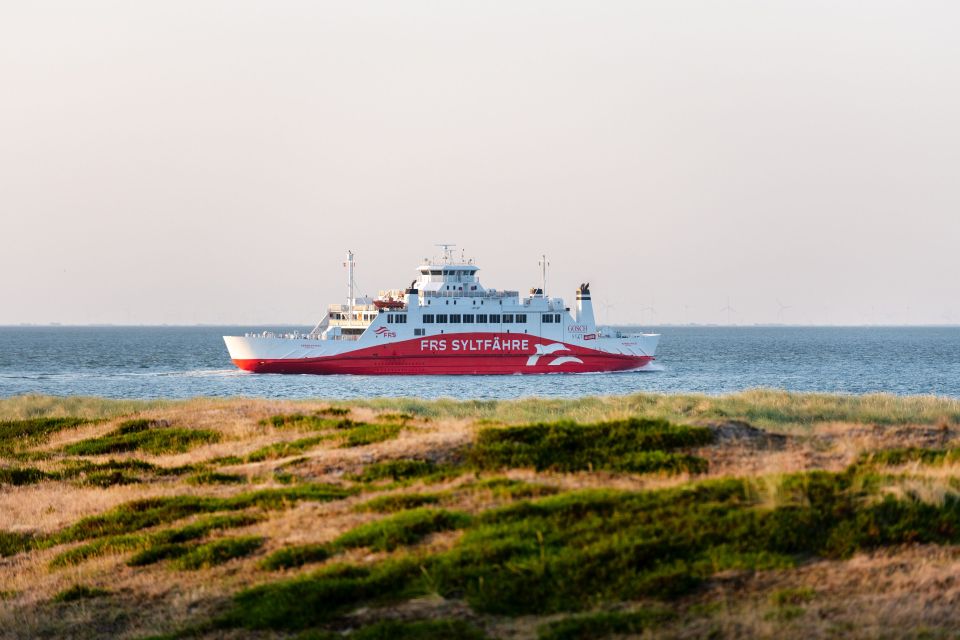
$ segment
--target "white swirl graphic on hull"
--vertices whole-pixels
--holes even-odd
[[[567,347],[560,343],[554,343],[549,345],[535,344],[536,354],[529,356],[526,366],[535,366],[542,356],[549,356],[561,351],[570,351]],[[567,363],[583,363],[579,358],[571,356],[560,356],[547,363],[550,366],[559,365]]]

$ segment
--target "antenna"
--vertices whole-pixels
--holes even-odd
[[[443,252],[443,259],[445,264],[449,264],[452,262],[453,254],[453,249],[457,245],[450,243],[439,243],[434,245],[441,248]]]
[[[542,284],[541,288],[542,292],[544,298],[547,298],[547,269],[550,264],[545,254],[542,254],[539,263],[540,268],[541,266],[542,278]]]

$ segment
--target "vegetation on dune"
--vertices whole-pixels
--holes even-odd
[[[861,465],[873,465],[896,466],[912,463],[917,463],[930,466],[954,464],[960,461],[960,448],[944,449],[936,449],[913,447],[887,449],[862,453],[857,462]]]
[[[567,618],[538,627],[538,640],[590,640],[627,635],[638,635],[673,618],[673,613],[665,609],[643,609],[629,612],[605,612]]]
[[[557,494],[559,489],[555,486],[500,477],[495,477],[474,481],[461,486],[460,490],[473,491],[488,491],[495,497],[513,500],[526,499]]]
[[[322,623],[348,608],[431,592],[462,595],[476,612],[500,615],[520,615],[583,610],[610,602],[651,598],[671,600],[696,588],[706,578],[722,570],[792,567],[799,558],[814,556],[844,558],[861,549],[912,542],[954,543],[960,541],[960,500],[949,496],[939,506],[912,499],[881,498],[853,473],[812,472],[786,476],[772,497],[762,486],[743,479],[714,480],[677,488],[637,493],[605,490],[578,491],[532,501],[518,502],[451,525],[465,527],[465,533],[452,550],[419,557],[400,554],[372,566],[333,566],[303,577],[269,583],[240,594],[222,624],[255,628],[302,628]],[[417,540],[399,526],[402,514],[357,528],[333,543],[389,549]],[[621,623],[604,618],[596,628]],[[432,520],[417,516],[417,524]]]
[[[365,483],[371,483],[389,479],[395,483],[400,483],[419,480],[429,483],[443,480],[457,476],[468,471],[465,466],[452,464],[439,464],[432,461],[419,459],[392,459],[366,465],[360,473],[349,477],[353,480]]]
[[[349,635],[350,640],[483,640],[488,637],[479,629],[463,620],[451,619],[437,619],[435,620],[401,621],[385,621],[351,631]],[[340,640],[345,636],[338,632],[313,630],[305,632],[297,636],[297,640]]]
[[[403,425],[392,423],[383,424],[375,423],[357,423],[347,429],[344,429],[342,433],[342,447],[355,447],[368,445],[386,441],[396,438],[403,428]]]
[[[0,558],[14,555],[30,549],[35,546],[37,541],[34,534],[26,532],[17,532],[0,530]]]
[[[389,517],[362,525],[342,535],[332,543],[335,548],[367,547],[376,551],[390,551],[399,547],[414,544],[432,533],[463,528],[469,524],[471,519],[467,514],[431,508],[418,508],[397,513]]]
[[[260,548],[264,542],[264,538],[255,536],[244,536],[218,539],[202,544],[186,547],[186,552],[176,557],[174,567],[185,570],[196,570],[222,564],[234,559],[248,556]]]
[[[382,513],[391,513],[439,503],[444,494],[436,493],[405,493],[401,494],[391,494],[380,496],[354,506],[356,511]]]
[[[146,533],[136,533],[122,534],[103,537],[60,553],[51,562],[52,568],[76,564],[92,557],[135,550],[143,550],[131,558],[128,564],[135,566],[152,563],[157,560],[147,561],[158,553],[158,549],[172,545],[177,545],[202,538],[214,531],[223,530],[251,525],[262,520],[259,516],[252,514],[229,514],[203,518],[181,527]]]
[[[624,420],[582,425],[569,421],[502,428],[486,428],[480,431],[469,453],[471,463],[482,469],[531,467],[539,471],[546,470],[560,471],[599,470],[624,471],[644,473],[655,471],[699,473],[705,471],[707,465],[704,459],[686,454],[673,453],[676,449],[706,445],[713,440],[712,430],[701,427],[677,426],[662,420],[630,418]]]
[[[92,420],[81,418],[64,416],[66,417],[42,417],[25,419],[0,421],[0,449],[5,449],[15,444],[23,442],[31,442],[35,443],[48,436],[59,431],[89,423]]]
[[[299,567],[311,563],[323,562],[330,558],[334,552],[328,544],[315,544],[287,546],[271,554],[260,563],[261,568],[269,571]]]
[[[104,436],[80,441],[66,446],[63,451],[72,455],[100,455],[114,453],[120,453],[138,450],[157,455],[169,453],[181,453],[201,444],[215,443],[220,440],[220,432],[204,429],[191,429],[179,427],[170,427],[167,422],[139,419],[124,422],[116,429]]]
[[[186,495],[139,500],[123,504],[108,512],[85,518],[54,536],[53,540],[60,543],[133,532],[178,520],[194,514],[241,510],[253,507],[268,509],[280,509],[299,501],[325,501],[342,499],[356,492],[335,485],[317,484],[306,484],[292,487],[258,490],[224,498]]]
[[[47,480],[55,481],[76,480],[85,485],[102,487],[142,482],[151,477],[176,476],[195,471],[200,467],[193,465],[186,465],[174,467],[164,467],[136,459],[129,460],[98,462],[68,459],[63,461],[58,469],[46,471],[30,467],[12,467],[0,468],[0,484],[10,484],[16,486],[38,483]]]
[[[278,459],[293,456],[315,447],[330,439],[330,436],[324,435],[290,441],[280,442],[265,446],[250,453],[245,456],[244,461],[249,462],[258,462],[270,459]]]
[[[84,599],[89,599],[109,595],[112,593],[105,589],[93,587],[89,587],[84,585],[76,585],[54,595],[53,602],[72,602]]]

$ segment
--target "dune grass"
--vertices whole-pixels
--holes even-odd
[[[349,636],[351,640],[484,640],[488,637],[478,628],[464,620],[450,619],[435,619],[431,620],[399,621],[385,621],[362,627],[351,632]],[[334,631],[312,630],[297,636],[297,640],[341,640],[345,635]]]
[[[402,546],[410,545],[420,541],[428,535],[437,532],[463,528],[469,524],[471,520],[467,514],[431,508],[419,508],[399,512],[389,517],[362,525],[342,535],[331,544],[335,548],[367,547],[375,551],[390,551]]]
[[[65,454],[87,456],[140,451],[157,455],[172,453],[181,453],[201,444],[217,443],[221,437],[219,432],[207,429],[191,429],[180,427],[172,427],[165,421],[139,419],[122,422],[118,428],[102,437],[83,440],[64,447]]]
[[[234,559],[245,557],[253,553],[263,545],[265,538],[256,536],[243,536],[217,539],[206,543],[193,546],[186,546],[185,553],[176,556],[173,566],[178,569],[185,570],[197,570],[222,564]]]
[[[615,637],[640,635],[673,618],[675,614],[665,609],[643,609],[627,612],[604,612],[567,618],[538,627],[538,640],[590,640]]]
[[[180,544],[202,538],[213,532],[250,525],[260,521],[262,517],[252,514],[228,514],[206,517],[181,527],[151,532],[141,532],[106,536],[67,550],[55,556],[51,562],[51,567],[60,567],[74,565],[93,557],[141,549],[128,563],[133,567],[151,563],[144,561],[157,553],[157,549],[167,546]]]
[[[514,427],[481,429],[469,454],[470,463],[481,469],[516,468],[531,467],[539,471],[549,470],[566,472],[598,469],[644,473],[655,471],[700,473],[706,470],[706,460],[686,454],[672,453],[676,449],[707,445],[714,439],[711,430],[703,427],[676,426],[663,420],[630,418],[625,420],[587,424],[564,421]]]
[[[76,585],[60,592],[54,596],[53,601],[63,603],[111,595],[111,592],[105,589],[80,585]]]
[[[281,569],[288,569],[302,566],[311,563],[323,562],[330,558],[335,552],[329,544],[314,543],[310,544],[290,546],[285,547],[271,554],[261,562],[261,568],[270,571]]]
[[[390,494],[376,497],[355,506],[354,510],[362,512],[391,513],[436,504],[447,494],[435,493],[421,493]]]

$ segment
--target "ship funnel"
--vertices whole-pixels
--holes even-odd
[[[589,282],[581,284],[576,293],[576,323],[586,325],[592,330],[595,326],[595,322],[589,286]]]
[[[414,280],[409,287],[405,290],[404,299],[406,306],[408,310],[415,308],[419,306],[419,292],[416,285],[416,280]]]

